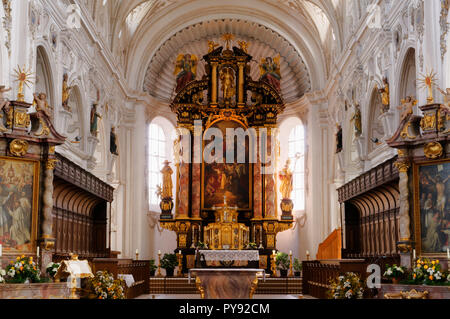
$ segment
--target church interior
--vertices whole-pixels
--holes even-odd
[[[450,21],[448,0],[60,0],[3,0],[0,6],[0,268],[0,299],[171,299],[450,299],[450,142]]]

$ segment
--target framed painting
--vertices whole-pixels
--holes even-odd
[[[414,218],[416,245],[416,249],[419,254],[425,256],[429,256],[446,255],[447,248],[450,248],[449,242],[450,226],[450,160],[439,161],[416,163],[413,168],[414,180]]]
[[[228,206],[232,207],[236,207],[241,211],[252,210],[252,188],[253,166],[249,161],[249,143],[245,142],[245,163],[238,163],[237,156],[238,151],[234,152],[234,163],[226,163],[226,155],[227,151],[230,147],[234,147],[234,150],[240,150],[242,146],[237,146],[237,140],[235,140],[234,145],[226,145],[226,129],[229,128],[235,129],[240,128],[246,129],[240,123],[230,120],[221,120],[211,125],[211,128],[217,128],[222,132],[223,138],[223,162],[219,162],[205,163],[203,160],[202,169],[202,188],[201,201],[203,210],[210,210],[215,206],[223,206],[225,195],[226,197]]]
[[[39,162],[33,160],[19,159],[7,157],[0,157],[0,244],[2,244],[4,254],[17,254],[34,252],[36,243],[37,229],[39,182]]]

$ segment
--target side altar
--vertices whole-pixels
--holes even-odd
[[[223,37],[225,47],[209,42],[209,52],[203,57],[205,73],[201,79],[196,79],[199,59],[192,54],[180,54],[176,62],[175,72],[177,79],[176,95],[170,106],[177,117],[177,137],[174,143],[174,162],[176,169],[174,173],[167,162],[162,170],[163,182],[160,189],[161,207],[160,225],[177,233],[177,250],[183,253],[183,269],[184,273],[195,266],[195,250],[201,242],[213,250],[242,250],[250,247],[257,248],[259,253],[259,268],[270,269],[270,256],[276,247],[276,237],[278,233],[291,228],[293,224],[291,192],[292,188],[292,173],[287,169],[282,171],[282,180],[278,179],[277,163],[279,152],[279,142],[277,136],[277,119],[285,107],[278,84],[281,78],[279,58],[263,59],[260,66],[261,76],[259,80],[252,80],[250,63],[254,58],[247,53],[248,43],[237,41],[239,47],[231,46],[234,36],[226,33]],[[172,173],[176,182],[176,197],[172,193]],[[282,198],[280,202],[277,189],[281,186]]]

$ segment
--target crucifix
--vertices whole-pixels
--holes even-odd
[[[230,33],[227,33],[222,36],[222,41],[223,39],[226,43],[226,49],[229,50],[230,44],[233,39],[234,39],[234,35]]]

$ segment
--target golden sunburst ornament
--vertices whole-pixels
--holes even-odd
[[[435,84],[436,86],[437,79],[436,75],[437,75],[432,69],[431,71],[426,73],[427,74],[420,74],[421,78],[417,79],[420,84],[420,88],[424,89],[428,89],[428,93],[427,102],[431,105],[434,101],[432,89]]]
[[[226,33],[222,36],[222,40],[226,42],[227,50],[229,50],[229,46],[231,41],[233,41],[235,37],[234,36],[234,35],[230,33]]]
[[[17,97],[17,101],[22,102],[24,102],[24,93],[23,95],[24,84],[29,88],[30,88],[30,84],[32,84],[31,79],[32,79],[32,75],[31,68],[26,69],[23,65],[23,69],[18,65],[16,70],[13,71],[16,73],[16,79],[14,82],[19,82],[19,85]]]

